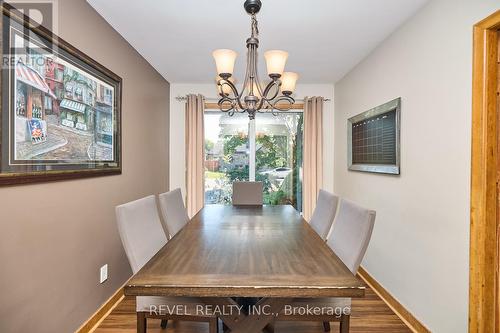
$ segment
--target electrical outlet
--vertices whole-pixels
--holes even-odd
[[[106,264],[100,268],[100,282],[101,284],[105,282],[108,278],[108,265]]]

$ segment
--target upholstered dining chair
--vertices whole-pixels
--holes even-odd
[[[318,234],[325,241],[331,229],[332,225],[337,209],[339,198],[336,196],[324,190],[320,190],[317,201],[316,207],[310,220],[310,225]]]
[[[350,270],[355,275],[366,252],[372,233],[376,216],[376,212],[362,207],[353,202],[344,199],[340,199],[338,213],[333,223],[331,235],[327,241],[328,245]],[[291,307],[312,306],[322,308],[327,308],[340,309],[336,315],[330,316],[325,316],[307,315],[298,317],[294,316],[288,316],[284,313],[280,314],[277,319],[282,320],[323,321],[323,325],[326,332],[330,330],[330,322],[335,321],[340,321],[340,333],[348,333],[349,329],[351,302],[351,298],[321,298],[317,299],[295,299]]]
[[[115,207],[119,233],[126,254],[133,272],[135,274],[166,244],[168,240],[162,226],[158,214],[155,196],[150,196]],[[190,313],[195,313],[196,304],[204,304],[196,298],[177,298],[146,296],[138,296],[136,299],[137,322],[138,332],[146,332],[147,328],[147,318],[161,319],[161,328],[166,328],[169,319],[175,320],[192,321],[205,321],[209,323],[210,333],[218,333],[217,321],[216,317],[206,317],[186,315],[179,315],[161,314],[155,310],[162,308],[174,308],[175,305],[185,305]]]
[[[181,190],[178,188],[176,189],[159,195],[159,201],[162,215],[167,226],[167,229],[171,237],[175,236],[187,223],[189,220],[188,214],[183,202]]]
[[[376,212],[362,207],[355,203],[345,199],[341,199],[339,209],[338,215],[334,222],[331,235],[327,243],[329,246],[351,271],[355,275],[365,254],[370,241],[375,221]]]
[[[240,205],[255,206],[259,206],[263,205],[263,182],[238,181],[234,181],[233,184],[233,189],[232,204],[237,206]]]

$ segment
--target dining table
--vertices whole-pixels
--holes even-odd
[[[223,307],[235,305],[238,298],[256,299],[256,305],[267,310],[248,313],[221,313],[219,317],[231,333],[243,333],[260,332],[273,322],[285,305],[292,302],[294,298],[363,297],[365,293],[365,286],[346,266],[294,207],[289,205],[240,206],[222,205],[207,205],[202,209],[126,283],[124,290],[126,296],[196,297],[207,305]]]

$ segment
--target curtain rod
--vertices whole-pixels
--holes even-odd
[[[180,102],[185,101],[187,100],[187,96],[176,96],[175,99]],[[217,101],[220,99],[218,98],[210,98],[206,97],[205,100],[208,101]],[[294,101],[298,102],[302,102],[305,100],[303,99],[297,99]],[[330,101],[332,100],[330,99],[324,99],[325,102]]]

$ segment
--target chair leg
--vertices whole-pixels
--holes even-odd
[[[228,331],[229,329],[229,328],[224,322],[223,325],[223,331],[224,333]]]
[[[323,322],[324,333],[325,332],[330,332],[331,328],[330,326],[330,322]]]
[[[168,320],[166,319],[162,319],[161,321],[161,325],[160,325],[162,329],[165,329],[166,328],[168,324]]]
[[[340,327],[340,333],[349,333],[350,319],[350,315],[341,314]]]
[[[216,318],[211,318],[209,321],[209,333],[218,333],[218,319]]]
[[[137,312],[137,333],[146,333],[147,329],[147,324],[146,313],[142,312]]]
[[[263,331],[265,332],[263,333],[274,333],[275,331],[275,327],[274,323],[270,323],[267,325],[266,326]]]

